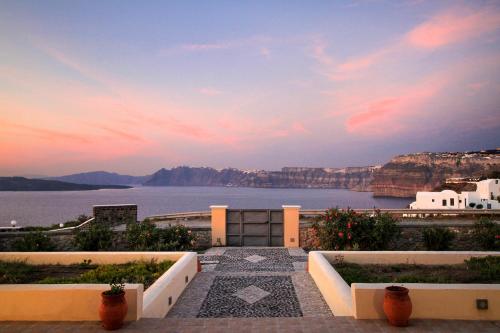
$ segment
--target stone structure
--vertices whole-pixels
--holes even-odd
[[[124,205],[97,205],[93,206],[93,215],[95,219],[94,223],[104,223],[110,226],[114,226],[133,222],[133,223],[137,222],[137,205],[133,204],[128,204]]]

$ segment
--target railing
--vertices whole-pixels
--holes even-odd
[[[44,230],[40,230],[43,232],[52,232],[69,231],[82,228],[94,221],[95,219],[96,218],[92,217],[91,218],[80,224],[76,226],[60,228],[56,229]],[[15,226],[17,227],[0,227],[0,232],[25,232],[30,230],[25,230],[25,227],[19,226]]]
[[[91,217],[91,218],[84,222],[79,225],[71,227],[68,227],[56,229],[47,230],[48,232],[65,231],[73,230],[82,228],[83,227],[95,220],[95,217]]]
[[[192,219],[209,218],[211,217],[211,212],[209,211],[200,211],[196,212],[188,212],[176,213],[157,215],[149,216],[146,218],[154,222],[164,221],[179,220],[188,220]]]

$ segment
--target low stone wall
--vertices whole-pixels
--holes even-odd
[[[467,223],[457,223],[411,222],[404,222],[399,224],[401,233],[400,235],[390,247],[388,250],[413,251],[426,250],[423,239],[423,229],[433,227],[442,227],[453,232],[456,238],[451,242],[451,246],[450,250],[465,251],[473,251],[481,250],[474,240],[473,235],[473,222]],[[301,223],[300,228],[300,247],[307,249],[319,249],[320,245],[311,223]]]

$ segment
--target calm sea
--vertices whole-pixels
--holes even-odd
[[[64,222],[81,214],[91,215],[93,205],[102,204],[138,204],[139,219],[152,215],[177,212],[209,210],[209,205],[227,205],[231,208],[281,208],[282,204],[300,205],[305,209],[321,209],[331,207],[371,208],[375,206],[379,208],[404,208],[410,203],[411,199],[385,198],[373,198],[371,192],[356,192],[347,190],[327,189],[273,189],[222,187],[136,187],[131,189],[119,190],[77,191],[63,192],[58,191],[50,192],[0,192],[0,226],[9,226],[11,220],[16,220],[19,226],[49,225]]]

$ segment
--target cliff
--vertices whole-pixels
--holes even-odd
[[[331,188],[350,189],[360,191],[366,191],[371,190],[369,186],[374,172],[378,167],[351,167],[339,169],[337,168],[300,168],[286,167],[279,171],[244,171],[232,168],[219,170],[207,168],[178,167],[171,169],[162,169],[152,175],[150,179],[143,184],[146,186],[234,186],[253,187],[276,188]]]
[[[408,197],[414,197],[417,191],[431,191],[441,186],[449,178],[472,177],[481,177],[500,170],[500,151],[489,151],[466,153],[422,153],[402,155],[394,157],[391,161],[375,171],[371,185],[371,188],[375,196]]]

